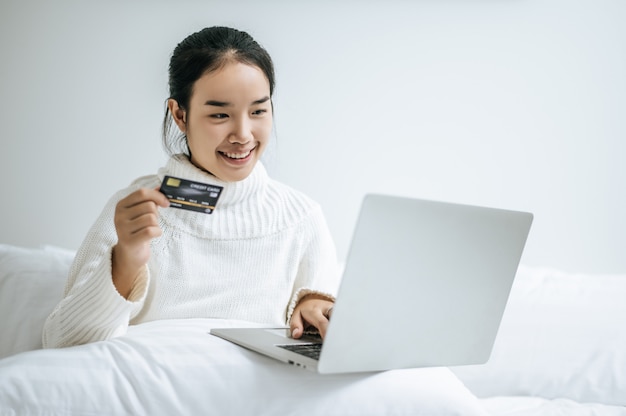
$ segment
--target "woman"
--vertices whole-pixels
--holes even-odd
[[[190,35],[176,47],[170,60],[169,75],[170,94],[164,121],[164,142],[171,158],[155,175],[141,177],[111,198],[78,251],[67,282],[64,298],[47,319],[43,333],[43,347],[61,347],[108,339],[124,334],[128,325],[161,319],[192,318],[227,318],[279,325],[289,323],[294,337],[299,338],[307,326],[314,326],[324,337],[337,284],[335,248],[320,207],[304,195],[269,178],[260,160],[270,138],[273,116],[274,71],[271,57],[247,33],[225,27],[211,27]],[[223,187],[214,211],[210,214],[174,208],[158,189],[165,175]]]

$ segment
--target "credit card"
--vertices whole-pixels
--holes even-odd
[[[169,176],[165,176],[160,188],[160,192],[164,194],[169,199],[171,207],[194,211],[209,214],[213,212],[223,188],[220,186],[197,182]]]

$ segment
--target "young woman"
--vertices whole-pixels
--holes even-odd
[[[294,337],[300,337],[307,326],[313,326],[325,334],[337,284],[336,257],[334,245],[320,207],[304,195],[269,178],[260,160],[270,138],[273,116],[274,71],[270,55],[246,33],[226,27],[211,27],[190,35],[175,48],[169,66],[170,95],[164,121],[164,142],[171,158],[157,174],[140,178],[111,198],[78,251],[67,282],[64,298],[47,319],[43,333],[43,347],[61,347],[108,339],[124,334],[128,325],[162,319],[191,318],[227,318],[279,325],[289,324]],[[158,190],[165,175],[223,187],[214,211],[208,214],[170,207],[168,199]]]

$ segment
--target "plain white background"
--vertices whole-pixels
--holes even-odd
[[[166,159],[161,147],[160,129],[167,92],[167,66],[172,49],[187,35],[208,25],[230,25],[247,31],[266,47],[275,61],[278,83],[275,98],[275,139],[264,160],[272,176],[310,195],[323,205],[341,259],[345,256],[361,198],[370,191],[530,211],[536,216],[522,261],[527,264],[552,266],[575,272],[626,272],[626,168],[624,164],[626,128],[626,2],[619,0],[473,0],[301,2],[277,1],[89,1],[1,0],[0,9],[0,118],[2,145],[0,152],[0,242],[26,246],[49,244],[75,249],[111,194],[137,177],[154,172]]]

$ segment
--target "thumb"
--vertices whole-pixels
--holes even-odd
[[[294,312],[293,316],[292,314],[290,325],[291,333],[292,338],[299,338],[302,336],[303,330],[303,324],[301,316],[298,312]]]
[[[170,202],[168,198],[162,193],[161,192],[159,187],[153,189],[158,192],[156,203],[160,206],[166,208],[170,206]]]

